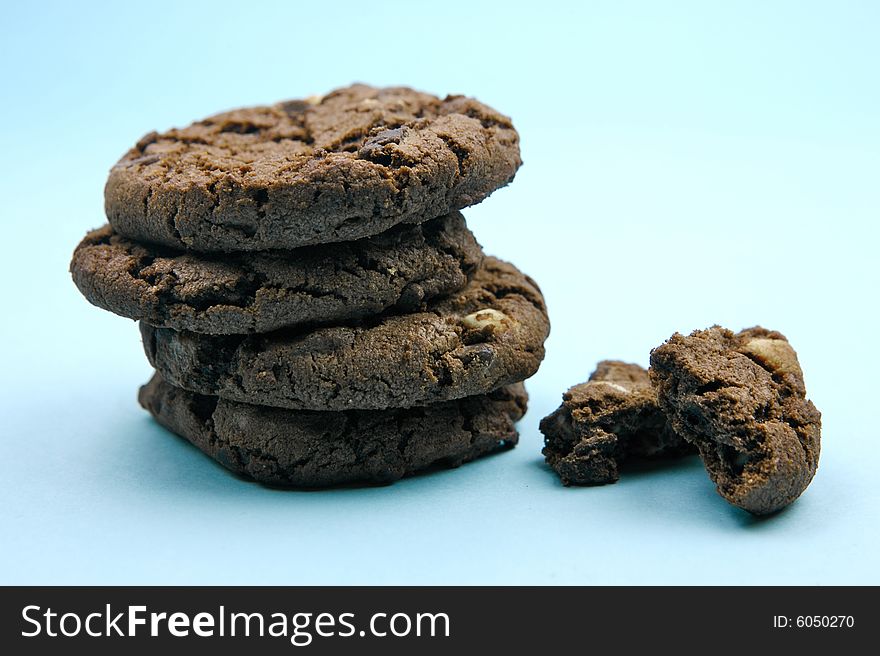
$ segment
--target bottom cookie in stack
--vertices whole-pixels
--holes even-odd
[[[437,466],[453,467],[491,452],[514,446],[519,438],[514,424],[526,413],[527,395],[521,383],[506,386],[487,394],[407,409],[330,411],[295,410],[255,405],[193,393],[171,385],[157,374],[140,390],[139,401],[162,425],[185,438],[213,459],[234,472],[265,484],[292,487],[324,487],[349,483],[389,483],[421,470]]]

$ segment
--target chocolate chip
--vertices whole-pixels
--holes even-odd
[[[358,151],[358,158],[365,159],[387,166],[393,165],[394,159],[393,148],[388,148],[388,146],[399,145],[406,137],[409,130],[405,126],[396,128],[383,130],[369,137]]]

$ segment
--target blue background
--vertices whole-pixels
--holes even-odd
[[[877,394],[877,259],[880,155],[879,10],[872,2],[481,3],[472,2],[233,3],[5,3],[0,31],[0,201],[3,228],[0,505],[0,583],[505,583],[880,583]],[[532,400],[517,450],[450,471],[421,476],[388,487],[320,492],[282,492],[239,481],[151,421],[135,402],[136,388],[150,377],[134,324],[86,304],[66,273],[71,250],[86,231],[103,223],[102,190],[108,168],[146,131],[178,126],[225,108],[316,94],[355,80],[474,95],[513,117],[522,137],[524,165],[513,184],[465,214],[486,251],[511,260],[542,283],[554,322],[546,362],[529,384]],[[563,389],[586,378],[598,360],[611,357],[647,364],[648,351],[675,331],[685,332],[717,323],[736,329],[759,323],[785,332],[799,351],[812,399],[825,415],[820,471],[806,494],[785,513],[760,522],[720,500],[697,459],[625,473],[618,485],[566,490],[542,463],[538,420],[557,406]]]

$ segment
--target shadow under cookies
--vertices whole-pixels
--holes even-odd
[[[614,500],[615,505],[631,506],[633,515],[650,514],[651,518],[663,520],[671,527],[677,525],[696,525],[743,529],[753,532],[777,529],[797,512],[797,502],[777,513],[766,516],[755,516],[726,502],[717,492],[698,455],[693,454],[681,457],[651,460],[637,459],[626,461],[620,467],[620,478],[617,482],[598,486],[565,486],[542,458],[533,462],[562,494],[581,494],[586,504],[591,494],[600,489],[607,491],[600,496],[605,500],[612,489],[616,492]]]

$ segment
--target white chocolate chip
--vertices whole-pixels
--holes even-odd
[[[605,385],[620,392],[625,394],[629,394],[630,390],[616,383],[611,382],[607,381],[590,381],[591,384],[598,384]]]
[[[325,95],[313,95],[304,99],[304,102],[310,105],[314,106],[319,105],[322,101]]]
[[[466,316],[461,319],[461,323],[465,328],[473,330],[483,330],[487,329],[494,332],[504,329],[510,326],[513,322],[507,315],[497,310],[491,308],[487,308],[473,313]]]
[[[798,362],[796,354],[792,347],[785,340],[765,338],[755,338],[746,343],[742,349],[744,353],[752,356],[776,372],[792,374],[798,376],[802,376],[802,372]]]
[[[267,370],[263,370],[255,373],[255,378],[259,384],[264,385],[273,385],[277,384],[277,380],[275,374],[271,371]]]

